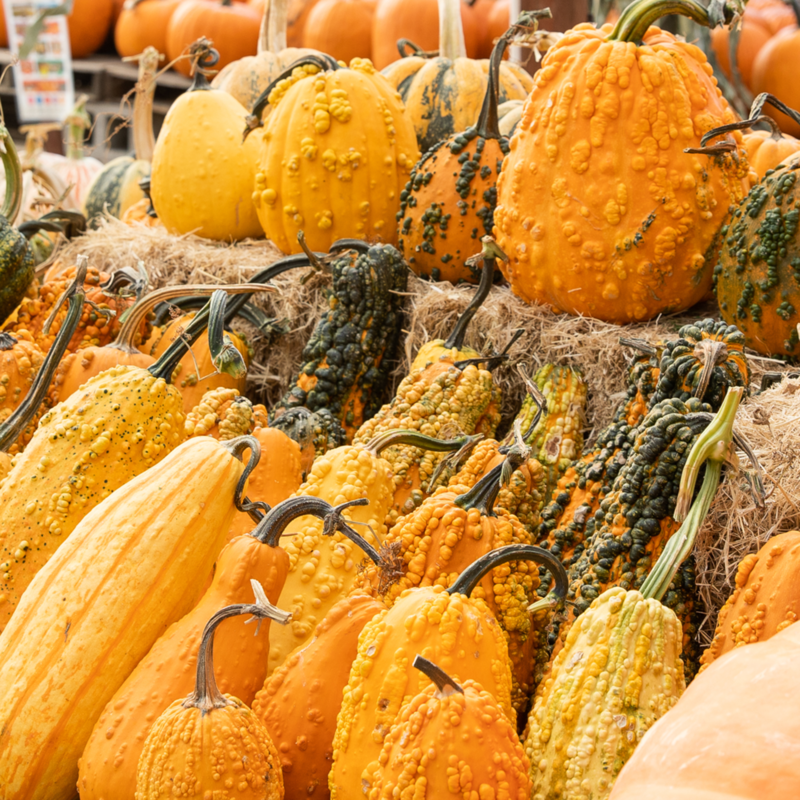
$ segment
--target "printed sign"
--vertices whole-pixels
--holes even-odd
[[[63,0],[3,0],[10,50],[16,56],[22,49],[24,56],[13,68],[16,101],[19,119],[23,122],[63,121],[74,106],[74,84],[66,12],[69,8],[63,5]]]

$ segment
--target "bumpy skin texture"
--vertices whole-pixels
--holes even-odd
[[[481,600],[471,600],[461,595],[450,595],[438,587],[408,589],[392,607],[368,622],[359,640],[358,655],[353,663],[337,721],[332,769],[328,780],[332,800],[351,800],[369,793],[377,777],[382,746],[404,706],[428,683],[428,679],[411,666],[417,653],[434,662],[456,681],[475,680],[496,698],[499,705],[513,726],[516,717],[511,704],[511,674],[505,638],[494,616]]]
[[[338,532],[331,536],[323,536],[323,521],[314,516],[304,516],[294,521],[280,543],[290,557],[290,570],[278,606],[294,615],[287,626],[271,626],[269,673],[282,664],[292,651],[310,639],[315,629],[338,600],[347,595],[356,581],[359,565],[365,557],[358,546]],[[387,461],[368,452],[364,447],[354,445],[341,447],[317,458],[307,478],[294,496],[309,495],[326,501],[335,506],[348,501],[367,497],[369,505],[352,507],[344,512],[344,518],[370,526],[356,525],[355,529],[375,547],[379,547],[386,530],[384,520],[392,501],[391,467]]]
[[[134,800],[137,768],[147,735],[153,723],[176,698],[183,698],[192,692],[195,683],[198,650],[206,623],[220,609],[228,605],[252,602],[251,578],[260,582],[272,604],[277,604],[289,565],[286,553],[246,535],[228,543],[217,558],[212,583],[195,607],[161,636],[110,700],[97,721],[79,763],[78,789],[82,800]],[[270,620],[262,620],[257,633],[243,616],[225,620],[215,632],[214,649],[214,668],[217,684],[222,692],[233,695],[247,704],[252,702],[266,675]]]
[[[13,468],[0,488],[0,564],[0,629],[6,626],[22,595],[37,573],[53,556],[83,518],[114,491],[161,460],[184,440],[184,418],[180,394],[164,381],[137,367],[117,367],[89,380],[83,388],[43,416],[37,429],[23,453],[16,457]]]
[[[758,130],[745,132],[743,136],[743,144],[747,154],[750,167],[757,175],[759,179],[763,178],[768,170],[774,169],[796,154],[800,152],[800,141],[792,136],[779,134],[769,131]]]
[[[44,354],[35,342],[31,333],[23,329],[14,334],[0,333],[0,423],[5,422],[26,397],[44,359]],[[16,454],[29,442],[45,409],[41,406],[32,420],[16,441],[9,449],[10,454]]]
[[[0,320],[5,321],[23,299],[35,277],[34,269],[35,263],[33,251],[26,238],[13,227],[6,218],[0,215],[0,275],[2,279],[2,289],[0,289]]]
[[[327,251],[335,240],[350,237],[396,243],[395,216],[400,206],[400,193],[419,154],[411,122],[398,94],[366,59],[352,59],[349,69],[321,72],[313,65],[295,68],[293,76],[279,83],[270,95],[271,110],[263,134],[263,147],[252,198],[265,234],[284,253],[301,252],[296,233],[303,230],[311,250]]]
[[[145,474],[134,478],[88,515],[33,581],[0,639],[0,781],[4,800],[50,800],[73,797],[78,774],[77,762],[104,707],[166,628],[193,608],[225,538],[234,511],[233,496],[244,466],[211,438],[199,438],[185,443]]]
[[[606,800],[617,776],[646,731],[676,703],[685,689],[681,649],[681,625],[673,612],[654,599],[644,599],[639,592],[614,587],[597,598],[587,612],[577,619],[546,680],[538,687],[525,734],[525,751],[531,764],[532,800],[563,797],[572,800]]]
[[[396,61],[385,68],[382,73],[399,92],[412,122],[421,152],[427,152],[439,142],[474,125],[479,116],[487,86],[489,61],[464,58],[449,59],[442,57],[428,59],[416,56],[410,56]],[[524,68],[504,61],[500,68],[498,102],[525,98],[533,85],[531,78]]]
[[[712,275],[710,246],[730,207],[746,193],[747,160],[730,153],[714,158],[683,153],[684,148],[700,146],[700,137],[711,128],[736,120],[716,85],[702,50],[652,26],[645,36],[643,45],[605,40],[613,28],[585,23],[574,27],[548,51],[537,73],[498,183],[498,202],[495,214],[495,239],[511,260],[501,266],[515,293],[528,302],[549,303],[559,310],[620,323],[649,319],[660,313],[687,309],[709,293]]]
[[[355,594],[338,601],[317,628],[313,639],[293,652],[285,662],[272,674],[258,693],[252,705],[253,710],[264,723],[280,755],[286,795],[290,799],[312,797],[316,800],[329,797],[328,776],[331,764],[337,715],[341,704],[342,692],[348,681],[350,666],[357,656],[358,639],[365,625],[386,607],[383,603],[365,594]]]
[[[497,181],[504,158],[509,152],[507,138],[494,139],[481,137],[473,126],[436,144],[415,166],[401,195],[401,205],[398,214],[398,245],[416,274],[436,280],[479,282],[481,271],[466,264],[466,260],[481,250],[480,237],[492,233]]]
[[[528,762],[515,730],[492,695],[474,681],[468,680],[462,685],[463,693],[441,694],[433,684],[428,685],[405,706],[397,723],[386,738],[379,759],[381,767],[375,786],[366,794],[368,800],[393,800],[407,797],[416,800],[437,800],[449,796],[468,798],[506,798],[510,800],[530,800]]]
[[[721,229],[722,246],[715,270],[715,286],[721,314],[725,321],[739,327],[744,334],[746,345],[763,354],[794,355],[800,352],[797,328],[800,303],[796,288],[800,273],[800,249],[797,236],[800,217],[800,204],[796,200],[796,186],[800,161],[794,160],[789,164],[767,174],[737,207],[729,224]]]
[[[411,429],[435,438],[446,439],[452,435],[482,433],[492,438],[500,420],[501,390],[494,384],[491,372],[469,364],[463,371],[453,366],[448,356],[427,366],[413,371],[402,380],[392,401],[381,408],[375,416],[363,424],[354,438],[354,443],[367,443],[377,434],[393,429]],[[385,448],[381,456],[391,465],[394,484],[394,499],[389,520],[395,521],[399,515],[410,512],[423,501],[428,492],[428,483],[444,454],[431,452],[407,444]]]
[[[758,553],[748,555],[740,562],[735,579],[735,589],[719,612],[714,639],[701,657],[701,672],[726,653],[736,648],[767,640],[796,621],[800,612],[800,576],[797,571],[800,560],[800,533],[792,530],[769,539]]]
[[[275,411],[300,406],[316,411],[327,409],[337,418],[350,440],[365,418],[371,417],[388,398],[392,363],[399,342],[402,319],[402,293],[406,290],[408,269],[400,253],[390,245],[375,245],[364,255],[352,250],[331,262],[333,281],[328,300],[329,307],[318,323],[302,354],[302,366]]]
[[[251,433],[254,425],[254,416],[252,403],[246,398],[241,396],[237,389],[220,387],[206,391],[199,404],[186,415],[185,430],[187,438],[204,435],[210,435],[221,440],[227,440]]]
[[[275,747],[262,723],[249,708],[234,696],[225,694],[228,706],[204,712],[194,707],[183,708],[183,699],[176,700],[155,722],[147,737],[138,770],[135,800],[166,800],[176,797],[221,797],[239,800],[283,800],[284,794],[280,761]]]

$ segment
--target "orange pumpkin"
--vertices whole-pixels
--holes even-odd
[[[254,55],[257,51],[261,18],[257,11],[250,6],[240,3],[234,4],[229,0],[182,0],[169,19],[166,35],[166,53],[170,61],[176,59],[194,42],[203,37],[213,38],[214,49],[219,52],[219,60],[215,66],[218,70],[243,57]],[[191,72],[191,59],[185,58],[173,65],[176,71],[188,76]]]
[[[496,0],[490,13],[487,20],[487,34],[492,48],[499,38],[504,34],[511,24],[511,15],[510,0]]]
[[[72,58],[77,59],[85,58],[95,52],[104,41],[111,25],[113,10],[113,0],[74,0],[71,13],[67,16],[67,20]]]
[[[746,9],[742,19],[742,25],[736,55],[738,68],[742,81],[747,88],[751,87],[752,83],[753,65],[758,54],[773,34],[758,16],[748,14]],[[730,58],[730,29],[727,25],[711,31],[711,45],[720,67],[729,80],[732,76]]]
[[[789,27],[796,24],[796,17],[791,5],[783,0],[748,0],[744,13],[755,18],[774,35],[784,28]]]
[[[371,58],[372,44],[372,28],[374,12],[374,4],[369,0],[320,0],[312,9],[305,25],[303,41],[305,47],[314,49],[332,55],[335,59],[348,63],[355,57]]]
[[[793,26],[783,29],[769,40],[760,51],[753,66],[752,89],[755,94],[767,92],[778,97],[787,105],[796,109],[800,108],[800,81],[796,78],[800,72],[800,27]],[[800,125],[789,117],[776,111],[775,118],[783,131],[795,136],[800,136]]]
[[[775,168],[786,161],[790,157],[800,153],[800,141],[792,136],[782,134],[778,126],[770,117],[765,116],[760,119],[770,125],[771,131],[765,131],[761,130],[748,132],[743,135],[743,141],[750,166],[759,178],[763,178],[767,171]]]
[[[114,32],[115,47],[121,57],[131,57],[143,52],[148,45],[154,47],[162,54],[167,52],[167,27],[171,16],[182,0],[126,0],[116,24]]]
[[[308,18],[318,0],[289,0],[287,19],[287,46],[294,48],[298,48],[302,46],[304,39],[305,27]]]
[[[471,6],[479,34],[478,44],[476,57],[480,59],[486,59],[490,57],[493,46],[493,42],[490,34],[488,22],[491,14],[496,4],[496,0],[474,0],[467,4]]]

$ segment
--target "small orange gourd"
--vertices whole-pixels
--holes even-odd
[[[800,151],[800,140],[790,135],[781,133],[780,129],[771,117],[764,116],[759,120],[767,123],[770,127],[769,131],[757,130],[743,134],[743,142],[748,158],[749,165],[755,172],[759,178],[763,178],[768,170],[774,169],[791,157],[798,155]]]

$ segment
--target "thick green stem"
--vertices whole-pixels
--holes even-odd
[[[224,331],[225,310],[228,298],[225,290],[218,290],[212,294],[208,330],[209,350],[212,362],[216,370],[221,374],[226,374],[236,379],[243,377],[247,371],[247,367],[242,355]]]
[[[496,516],[493,510],[493,506],[502,485],[508,482],[512,473],[527,459],[527,447],[522,452],[519,448],[512,447],[501,464],[497,465],[484,476],[466,493],[457,497],[453,502],[463,510],[478,509],[482,516]]]
[[[366,450],[376,456],[380,455],[382,451],[391,446],[398,445],[409,445],[434,452],[450,452],[459,450],[477,438],[473,436],[465,436],[450,440],[441,440],[425,435],[413,430],[399,429],[392,429],[376,435],[365,447]]]
[[[411,666],[421,672],[432,681],[437,688],[439,695],[442,697],[455,693],[464,694],[463,688],[455,681],[443,670],[439,666],[419,655],[416,655]]]
[[[207,72],[212,69],[219,61],[219,53],[211,47],[211,43],[208,39],[202,38],[192,44],[189,49],[189,55],[193,62],[193,82],[188,91],[205,91],[212,90],[207,78]]]
[[[648,28],[659,19],[665,16],[675,14],[687,17],[699,24],[708,27],[712,27],[712,23],[709,17],[708,9],[695,0],[636,0],[619,19],[614,29],[608,37],[608,41],[637,42],[641,41]]]
[[[438,0],[439,8],[439,56],[450,60],[467,57],[461,17],[461,0]]]
[[[3,204],[0,214],[13,224],[20,210],[22,199],[22,170],[17,150],[8,130],[4,125],[0,125],[0,157],[2,157],[6,184]]]

